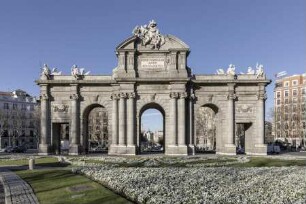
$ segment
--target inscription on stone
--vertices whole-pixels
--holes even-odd
[[[141,67],[144,69],[163,69],[165,66],[165,59],[161,57],[157,58],[145,58],[141,59]]]

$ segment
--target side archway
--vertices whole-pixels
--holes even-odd
[[[219,139],[217,136],[217,127],[218,129],[217,122],[217,117],[219,110],[219,109],[216,105],[212,104],[204,104],[197,109],[195,120],[196,132],[195,136],[196,136],[195,140],[196,152],[199,153],[215,153],[217,148],[216,148],[219,143]]]
[[[83,129],[82,134],[83,148],[85,153],[99,153],[103,152],[107,153],[108,152],[109,142],[109,118],[107,109],[103,106],[99,104],[92,104],[87,107],[84,110],[82,117]]]

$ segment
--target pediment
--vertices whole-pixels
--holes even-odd
[[[142,41],[139,37],[135,36],[132,36],[128,38],[121,43],[117,46],[116,51],[125,50],[131,50],[131,49],[139,51],[153,51],[151,52],[158,51],[163,51],[176,50],[180,50],[189,51],[189,46],[181,40],[178,38],[172,35],[164,35],[164,44],[160,45],[160,47],[158,48],[154,48],[154,46],[150,44],[144,45],[143,45]]]

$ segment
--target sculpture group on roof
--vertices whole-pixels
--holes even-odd
[[[143,46],[150,45],[152,45],[152,49],[158,49],[165,43],[165,39],[163,35],[161,35],[158,28],[157,27],[157,23],[153,20],[152,19],[149,23],[149,25],[139,26],[141,27],[137,26],[133,29],[133,35],[138,37],[141,41]]]
[[[62,75],[62,71],[58,71],[57,68],[50,69],[47,64],[44,64],[41,72],[41,78],[49,80],[52,77],[50,76],[58,75]],[[85,72],[85,68],[78,68],[78,66],[77,65],[73,65],[71,69],[71,75],[77,79],[78,79],[83,76],[88,75],[89,75],[90,71]]]
[[[255,71],[252,67],[248,67],[247,72],[246,74],[249,75],[256,75],[256,78],[262,77],[264,76],[264,72],[263,65],[257,63],[256,65],[256,69]],[[232,76],[236,75],[235,69],[236,69],[235,65],[231,64],[230,64],[226,72],[221,68],[216,71],[218,75],[232,75]],[[246,73],[240,72],[240,74],[244,74]]]

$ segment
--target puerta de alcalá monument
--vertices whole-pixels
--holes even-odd
[[[151,21],[148,25],[136,27],[133,31],[133,35],[120,43],[116,48],[118,63],[111,76],[101,75],[90,75],[82,69],[74,65],[69,75],[65,75],[55,69],[51,70],[46,64],[42,69],[41,77],[36,82],[40,87],[41,111],[41,136],[39,148],[40,154],[51,154],[60,153],[65,145],[68,153],[72,155],[85,154],[90,152],[90,145],[96,136],[92,134],[93,126],[89,121],[93,109],[99,108],[100,112],[97,112],[95,121],[101,123],[97,131],[102,132],[103,144],[109,155],[134,155],[140,153],[142,113],[148,109],[153,108],[159,110],[163,117],[163,154],[168,155],[183,155],[194,154],[197,148],[208,142],[205,138],[206,134],[213,136],[214,140],[209,140],[217,154],[235,155],[237,144],[237,127],[242,127],[243,145],[246,154],[255,155],[266,155],[267,149],[264,139],[265,102],[266,98],[265,88],[271,81],[267,79],[263,71],[263,66],[257,64],[255,69],[249,67],[246,73],[235,74],[235,65],[230,65],[227,70],[218,69],[216,74],[192,74],[187,62],[190,51],[188,45],[178,38],[172,35],[161,35],[155,21]],[[210,125],[206,125],[202,131],[201,122],[207,124],[214,124],[213,129]],[[202,110],[206,110],[210,114],[202,114]]]

